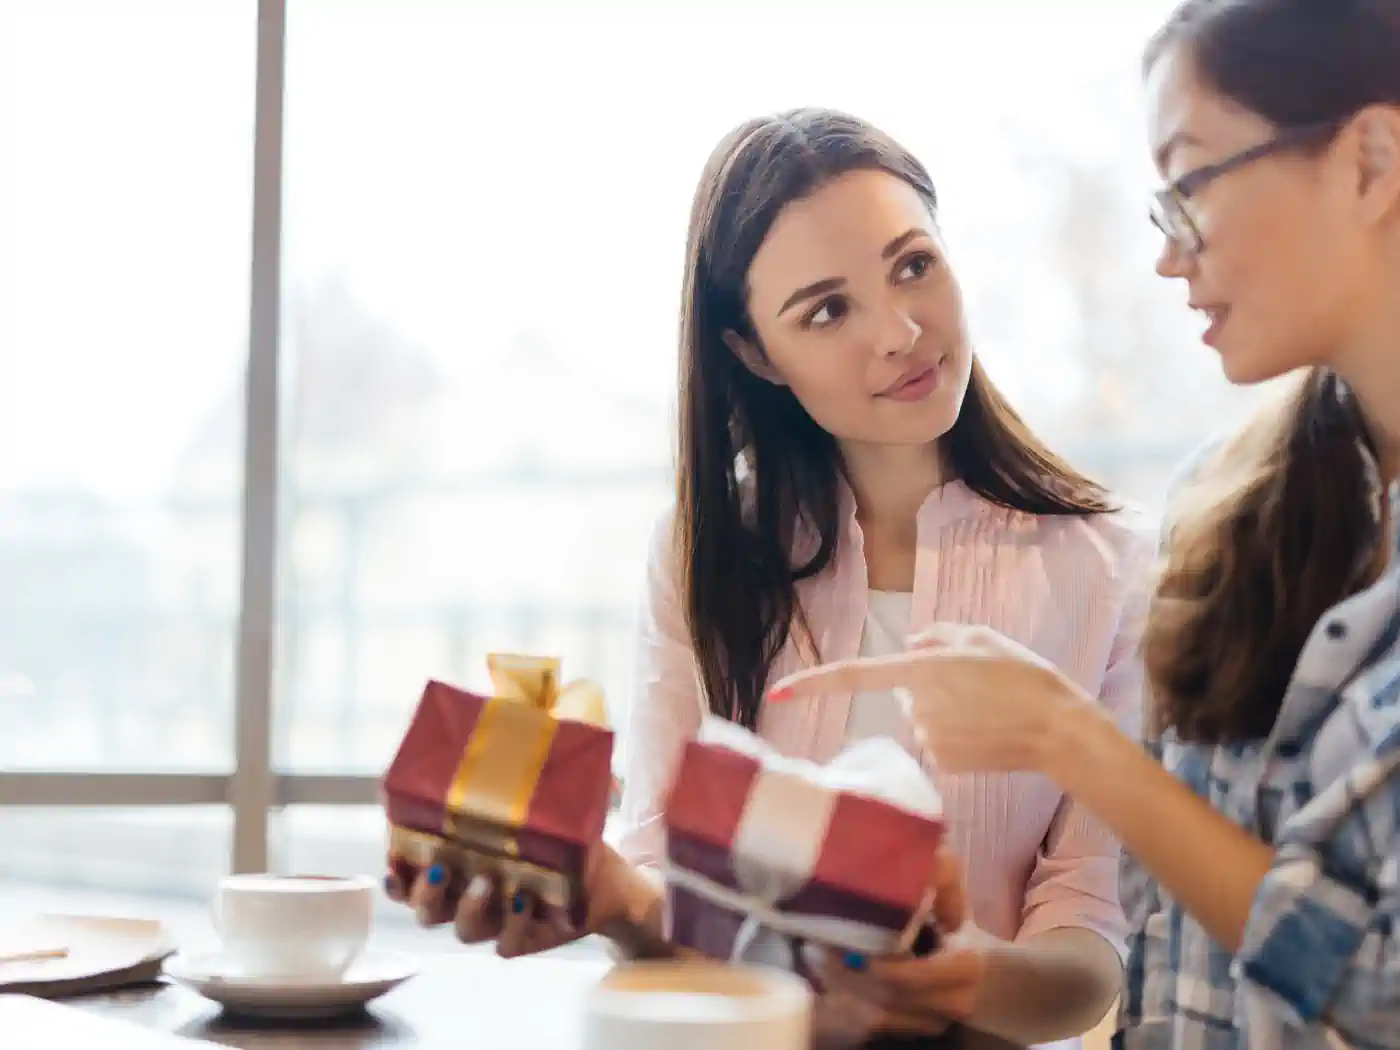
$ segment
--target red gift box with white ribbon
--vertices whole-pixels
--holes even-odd
[[[931,914],[934,871],[945,833],[940,795],[918,762],[893,740],[876,738],[855,744],[826,766],[784,757],[760,738],[731,723],[707,717],[698,738],[688,743],[663,811],[668,843],[665,862],[671,937],[677,943],[717,958],[774,963],[801,970],[794,952],[804,942],[870,954],[907,951]]]

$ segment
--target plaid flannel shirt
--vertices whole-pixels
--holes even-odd
[[[1168,734],[1150,746],[1164,766],[1219,811],[1275,847],[1274,863],[1256,891],[1238,956],[1228,954],[1143,870],[1125,855],[1121,891],[1131,933],[1116,1050],[1297,1050],[1308,1048],[1400,1049],[1400,566],[1392,533],[1391,568],[1375,585],[1336,606],[1320,619],[1303,648],[1273,732],[1265,742],[1238,746],[1185,745]],[[1395,488],[1391,489],[1392,523],[1400,513]]]

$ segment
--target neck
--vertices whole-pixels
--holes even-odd
[[[948,480],[937,444],[917,446],[890,446],[843,442],[841,449],[846,476],[855,496],[857,518],[865,528],[898,529],[911,525],[931,492]]]

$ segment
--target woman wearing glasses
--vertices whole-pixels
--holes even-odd
[[[1230,381],[1246,384],[1297,372],[1278,401],[1198,462],[1178,492],[1143,641],[1154,728],[1149,756],[1100,716],[1081,689],[1029,651],[988,630],[938,626],[916,640],[908,653],[881,661],[831,666],[779,685],[778,696],[904,686],[913,720],[941,763],[956,770],[1026,770],[1045,774],[1117,833],[1133,860],[1125,868],[1124,901],[1134,928],[1119,1039],[1121,1047],[1235,1048],[1400,1047],[1400,569],[1395,560],[1395,477],[1400,468],[1400,0],[1188,0],[1149,46],[1145,67],[1152,144],[1167,185],[1153,215],[1167,237],[1158,272],[1184,280]]]

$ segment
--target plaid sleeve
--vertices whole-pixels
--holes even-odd
[[[1127,1037],[1117,1045],[1128,1046],[1144,1045],[1133,1037],[1130,1030],[1145,1029],[1168,1019],[1173,971],[1168,951],[1168,913],[1158,882],[1125,850],[1120,867],[1120,898],[1127,920],[1128,929],[1124,984],[1117,1027]],[[1149,741],[1143,745],[1158,762],[1162,763],[1163,751],[1161,741]]]
[[[1366,748],[1363,760],[1325,787],[1281,829],[1274,863],[1257,890],[1234,971],[1243,991],[1288,1025],[1299,1028],[1321,1023],[1355,1047],[1400,1048],[1400,899],[1396,896],[1400,859],[1400,732],[1392,732],[1384,746]]]

